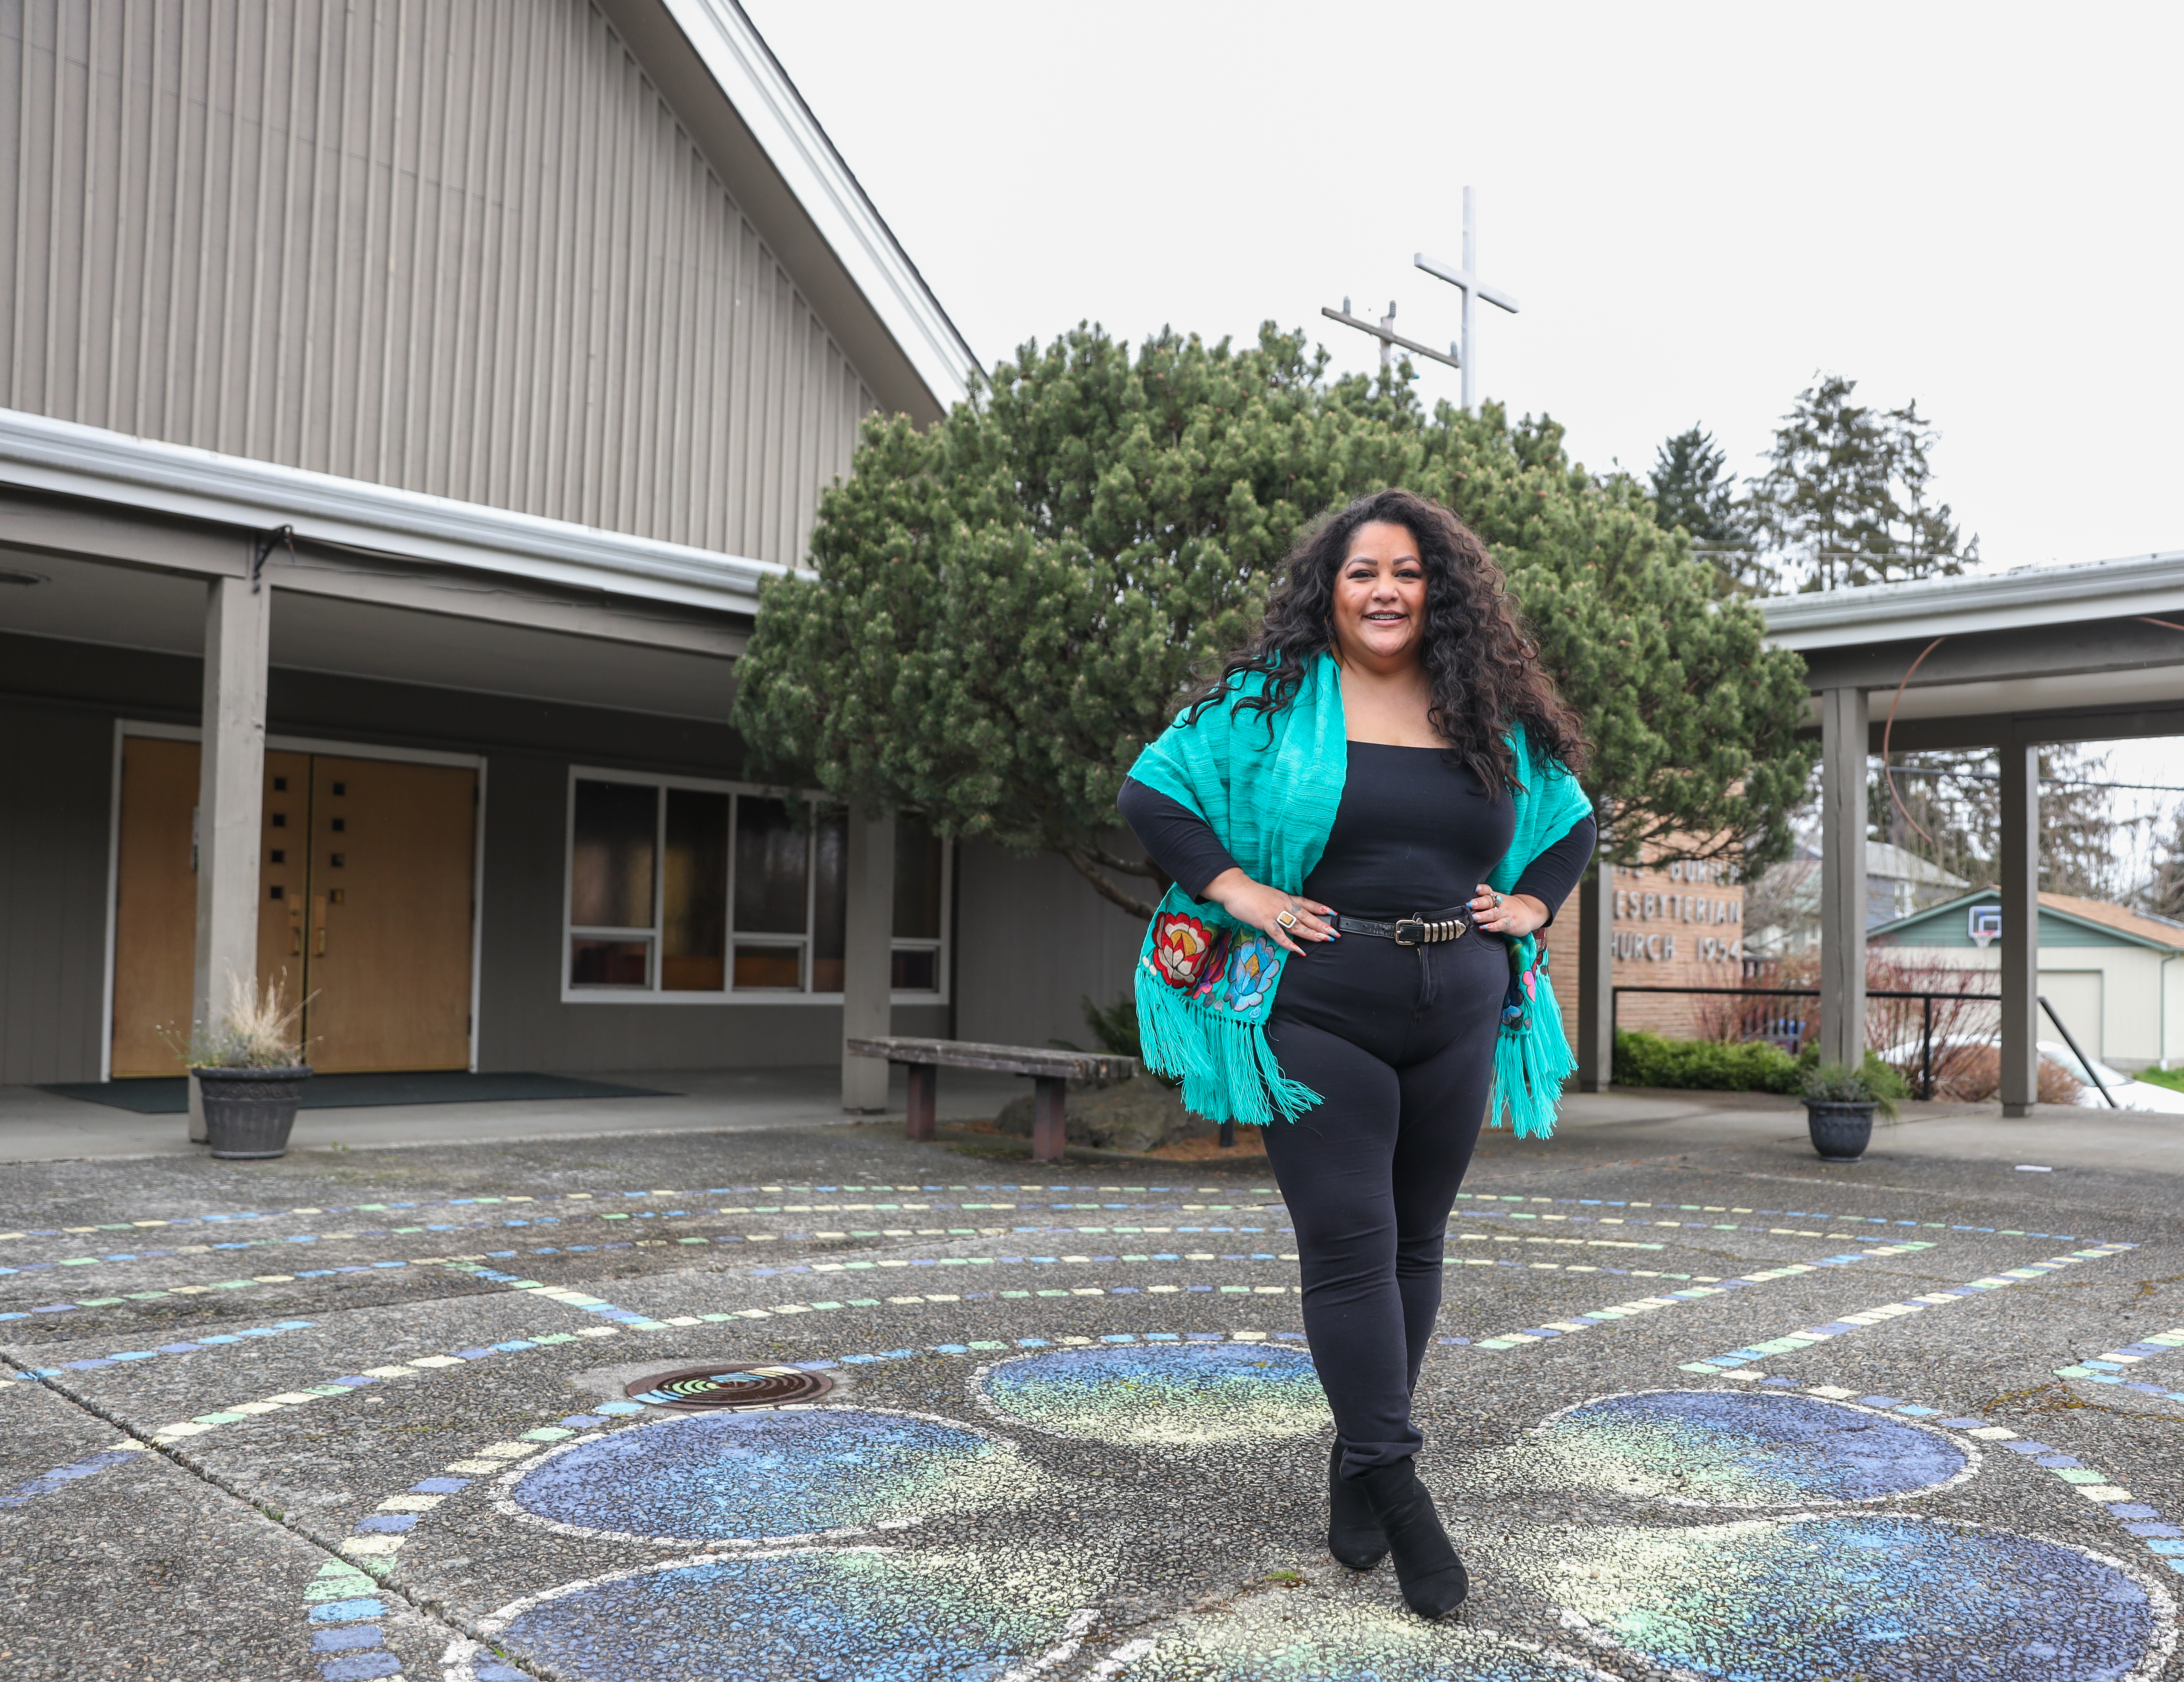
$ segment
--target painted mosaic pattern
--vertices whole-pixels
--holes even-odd
[[[1037,1472],[994,1437],[971,1429],[915,1416],[863,1409],[823,1407],[693,1417],[622,1432],[574,1447],[544,1462],[515,1484],[511,1498],[524,1511],[547,1521],[617,1535],[720,1540],[797,1534],[965,1511],[1030,1495],[1038,1483]]]
[[[1783,1507],[1884,1499],[1933,1488],[1964,1476],[1971,1462],[1964,1447],[1941,1434],[1913,1423],[1806,1395],[1681,1390],[1611,1396],[1589,1401],[1554,1417],[1534,1433],[1563,1485],[1721,1507]]]
[[[1329,1429],[1332,1423],[1312,1360],[1303,1351],[1254,1343],[1125,1345],[1058,1351],[998,1364],[983,1375],[984,1399],[1000,1414],[1044,1432],[1131,1446],[1173,1448],[1268,1440]]]
[[[1682,1530],[1610,1529],[1549,1535],[1499,1551],[1496,1565],[1531,1577],[1539,1590],[1631,1651],[1694,1675],[1744,1682],[1808,1682],[1815,1678],[1858,1678],[1862,1682],[1936,1682],[1941,1678],[1987,1677],[2017,1682],[2124,1682],[2137,1671],[2172,1613],[2139,1579],[2111,1562],[2060,1544],[1945,1522],[1890,1514],[1743,1522]]]
[[[646,1569],[559,1592],[493,1624],[493,1645],[554,1675],[585,1679],[643,1677],[652,1682],[990,1682],[1063,1640],[1073,1611],[1090,1590],[1079,1568],[1061,1556],[953,1551],[922,1553],[861,1548],[712,1560]],[[477,1682],[522,1674],[487,1658],[471,1662]]]
[[[1579,1682],[1603,1678],[1602,1673],[1574,1659],[1458,1624],[1434,1624],[1409,1615],[1396,1605],[1336,1600],[1318,1592],[1292,1590],[1249,1597],[1225,1614],[1156,1640],[1121,1673],[1130,1682]]]

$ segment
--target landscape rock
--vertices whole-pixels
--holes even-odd
[[[1143,1153],[1162,1145],[1215,1135],[1217,1125],[1185,1110],[1178,1092],[1150,1074],[1140,1074],[1128,1081],[1116,1083],[1072,1083],[1065,1101],[1065,1133],[1069,1144],[1097,1149]],[[1004,1133],[1028,1138],[1032,1132],[1034,1098],[1028,1091],[1007,1103],[996,1118],[996,1125]]]

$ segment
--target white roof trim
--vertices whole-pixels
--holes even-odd
[[[2184,549],[2134,557],[2056,566],[2025,567],[1998,574],[1929,579],[1759,599],[1770,643],[1802,651],[1869,643],[2052,625],[2059,618],[2111,617],[2144,613],[2175,617],[2184,610]]]
[[[780,565],[165,443],[14,410],[0,409],[0,483],[262,531],[290,524],[298,535],[405,557],[718,611],[755,614],[760,580],[791,571]]]
[[[723,92],[944,410],[968,395],[968,377],[978,361],[756,30],[733,0],[661,0]]]

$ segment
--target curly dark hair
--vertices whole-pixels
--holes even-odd
[[[1580,720],[1561,700],[1538,660],[1538,649],[1484,543],[1449,509],[1416,493],[1393,487],[1358,498],[1309,528],[1286,559],[1286,575],[1268,599],[1262,625],[1249,643],[1226,657],[1221,673],[1193,699],[1189,716],[1193,721],[1251,673],[1263,673],[1268,680],[1258,693],[1237,697],[1234,705],[1272,716],[1292,703],[1316,657],[1333,646],[1331,616],[1335,582],[1357,530],[1383,521],[1405,526],[1415,539],[1426,576],[1426,616],[1422,654],[1433,695],[1429,718],[1455,759],[1496,794],[1524,782],[1504,735],[1521,721],[1535,762],[1552,758],[1578,771],[1588,751]]]

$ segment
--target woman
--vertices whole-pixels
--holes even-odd
[[[1298,1234],[1306,1331],[1338,1429],[1329,1462],[1329,1552],[1361,1571],[1391,1552],[1405,1598],[1422,1616],[1445,1617],[1465,1598],[1468,1579],[1412,1464],[1423,1440],[1410,1402],[1440,1304],[1445,1226],[1488,1110],[1511,1110],[1519,1133],[1545,1135],[1569,1059],[1536,942],[1594,850],[1595,820],[1572,772],[1583,749],[1577,721],[1558,701],[1482,544],[1447,510],[1395,489],[1351,503],[1296,549],[1256,638],[1133,767],[1118,805],[1152,859],[1175,880],[1149,931],[1136,985],[1147,1062],[1184,1082],[1184,1102],[1201,1115],[1257,1124]]]

